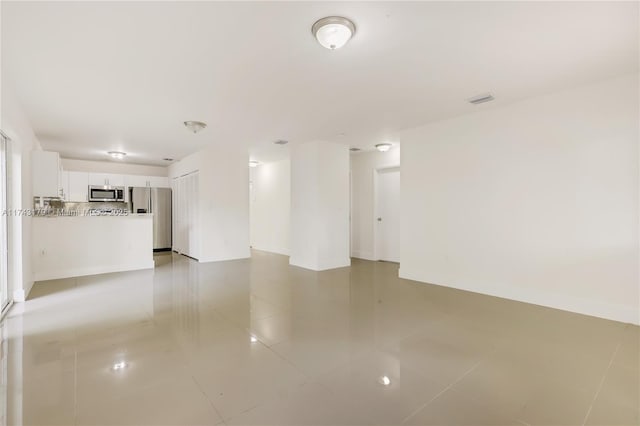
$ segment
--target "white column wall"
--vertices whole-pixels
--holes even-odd
[[[249,187],[248,154],[245,148],[230,146],[214,146],[188,156],[169,167],[169,177],[172,178],[199,170],[199,203],[198,207],[199,243],[199,261],[204,262],[246,258],[250,257],[249,242]]]
[[[314,270],[322,270],[350,266],[349,247],[349,153],[347,145],[324,142],[311,142],[291,147],[291,249],[290,264]]]

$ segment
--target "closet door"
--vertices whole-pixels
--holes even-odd
[[[199,225],[198,204],[199,194],[198,173],[196,172],[173,179],[173,250],[198,260],[199,252]]]
[[[199,222],[198,217],[199,205],[198,201],[199,189],[199,177],[198,173],[194,173],[188,176],[189,181],[188,186],[189,202],[188,200],[189,210],[188,218],[189,226],[188,251],[190,257],[199,258]]]

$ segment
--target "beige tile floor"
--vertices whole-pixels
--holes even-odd
[[[354,260],[350,268],[317,273],[289,266],[286,257],[255,251],[251,260],[201,264],[171,253],[157,256],[155,270],[112,274],[36,283],[27,303],[15,306],[3,324],[1,407],[9,424],[44,425],[165,425],[259,425],[409,424],[414,425],[639,425],[640,331],[638,327],[511,301],[398,279],[396,264]],[[127,365],[117,371],[112,367],[122,361]]]

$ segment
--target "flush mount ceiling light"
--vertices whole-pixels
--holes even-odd
[[[109,155],[113,158],[116,159],[123,159],[126,155],[126,153],[125,152],[115,151],[109,151],[108,154]]]
[[[376,144],[375,147],[378,151],[383,152],[389,151],[392,145],[389,143],[379,143],[381,144]]]
[[[249,167],[254,168],[258,166],[259,164],[259,162],[257,161],[249,161]]]
[[[353,22],[346,18],[337,16],[329,16],[321,19],[315,22],[312,27],[312,33],[321,45],[326,48],[332,50],[338,49],[342,47],[352,38],[355,33],[356,28]]]
[[[184,124],[187,129],[195,134],[207,127],[207,124],[203,122],[197,121],[185,121]]]

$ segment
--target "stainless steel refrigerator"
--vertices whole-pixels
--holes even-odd
[[[132,213],[153,213],[153,251],[170,250],[172,246],[172,231],[171,227],[172,219],[172,192],[170,188],[129,187],[129,197]]]

